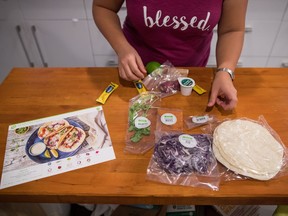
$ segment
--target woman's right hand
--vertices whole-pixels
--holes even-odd
[[[119,65],[119,73],[120,77],[126,80],[131,81],[142,79],[146,74],[146,70],[140,57],[136,50],[130,45],[123,33],[121,25],[120,20],[117,14],[123,4],[124,0],[93,0],[93,16],[95,23],[103,35],[107,40],[118,55]],[[102,18],[105,17],[105,19]]]
[[[135,49],[130,45],[128,46],[127,46],[119,52],[118,51],[119,73],[120,77],[126,80],[131,81],[136,81],[142,79],[146,76],[146,70],[141,58]]]

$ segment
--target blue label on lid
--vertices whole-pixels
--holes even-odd
[[[189,79],[183,79],[182,81],[181,79],[181,84],[185,85],[186,86],[191,86],[193,83],[193,81]]]

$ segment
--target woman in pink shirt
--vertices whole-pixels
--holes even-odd
[[[234,71],[242,49],[244,38],[246,7],[247,8],[247,0],[187,0],[177,1],[169,0],[126,0],[127,14],[123,27],[121,25],[117,13],[125,0],[93,0],[93,14],[95,22],[99,29],[111,45],[117,54],[119,59],[119,74],[121,78],[128,80],[138,80],[143,78],[146,74],[145,65],[150,61],[157,61],[162,63],[168,60],[176,67],[193,66],[205,67],[207,63],[210,52],[210,47],[214,28],[217,24],[218,38],[216,50],[217,70],[213,81],[210,98],[208,104],[209,107],[214,106],[216,102],[226,110],[233,109],[237,103],[237,91],[233,85]]]

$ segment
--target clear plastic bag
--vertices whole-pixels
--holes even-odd
[[[197,115],[189,116],[184,119],[184,121],[186,125],[187,129],[191,129],[206,125],[211,123],[217,121],[216,117],[214,115],[206,114],[204,115]]]
[[[189,70],[187,69],[178,69],[173,66],[169,61],[164,62],[159,68],[155,70],[150,74],[143,79],[143,82],[147,90],[151,91],[160,92],[162,98],[165,97],[175,94],[179,91],[180,91],[180,85],[178,81],[178,77],[184,77],[188,76]]]
[[[157,132],[156,135],[156,143],[153,154],[147,169],[147,179],[150,180],[168,184],[208,188],[214,190],[219,190],[220,174],[218,170],[216,158],[213,156],[211,144],[212,143],[211,136],[206,134],[192,134]]]
[[[253,179],[265,181],[276,178],[280,176],[287,175],[287,164],[288,154],[287,149],[276,132],[269,126],[263,116],[260,116],[257,121],[246,118],[240,118],[232,120],[228,119],[221,121],[209,128],[213,134],[213,153],[221,165],[219,168],[223,180],[227,181],[241,179]]]
[[[159,108],[158,107],[157,118],[156,131],[162,131],[169,132],[167,131],[178,132],[182,132],[183,130],[183,111],[179,109],[164,108],[163,107]]]
[[[128,125],[126,136],[126,145],[124,149],[124,152],[135,154],[143,154],[149,150],[154,146],[155,140],[155,136],[154,132],[156,128],[157,109],[160,104],[160,93],[147,91],[140,94],[133,98],[129,102]]]

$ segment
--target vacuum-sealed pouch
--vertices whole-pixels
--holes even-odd
[[[246,179],[250,178],[264,181],[276,178],[283,175],[287,175],[287,155],[288,157],[287,147],[282,142],[280,138],[274,130],[268,125],[263,116],[260,116],[258,121],[246,118],[230,119],[222,120],[224,121],[218,123],[213,130],[213,151],[217,160],[222,164],[221,173],[224,180]]]
[[[189,116],[184,119],[185,124],[187,128],[187,129],[191,129],[203,126],[209,124],[210,124],[217,121],[216,117],[214,115],[206,114],[204,115],[197,115]]]
[[[164,63],[150,74],[146,76],[143,80],[143,82],[147,90],[151,91],[160,92],[162,98],[165,97],[175,94],[179,91],[180,91],[180,85],[178,81],[179,76],[180,77],[187,77],[189,72],[189,70],[188,69],[184,69],[176,68],[168,61]]]
[[[156,142],[153,154],[147,169],[147,179],[168,184],[208,188],[214,190],[218,190],[220,181],[220,174],[218,170],[216,159],[212,151],[212,137],[208,134],[192,134],[164,132],[157,132],[156,137]]]
[[[140,94],[129,101],[128,124],[126,135],[126,145],[123,151],[134,154],[143,154],[149,150],[154,146],[155,140],[155,136],[154,132],[156,128],[156,124],[157,110],[160,104],[160,94],[156,92],[147,91]]]
[[[183,130],[183,111],[179,109],[175,109],[160,107],[159,109],[158,107],[157,117],[157,121],[156,130],[159,131],[164,131],[169,132],[167,131],[178,132],[182,132]]]

